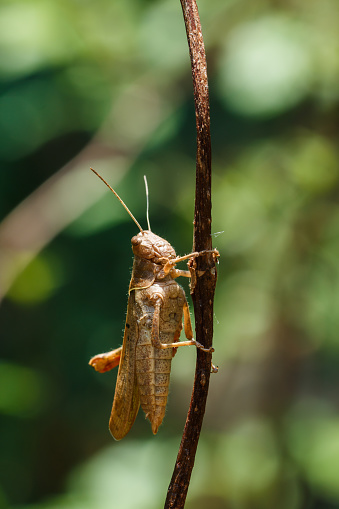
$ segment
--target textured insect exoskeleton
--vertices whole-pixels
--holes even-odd
[[[190,272],[176,269],[175,265],[180,261],[191,258],[201,253],[194,253],[181,257],[177,257],[174,249],[167,241],[148,230],[144,231],[124,204],[123,204],[140,229],[139,233],[131,239],[134,260],[129,292],[127,313],[123,343],[122,347],[107,353],[97,355],[90,360],[90,365],[100,372],[106,372],[119,364],[119,368],[109,428],[116,441],[122,439],[133,426],[140,404],[151,424],[153,433],[156,434],[165,414],[169,385],[172,358],[179,346],[195,345],[207,353],[214,349],[205,349],[194,340],[189,310],[184,291],[175,280],[178,276],[190,277]],[[182,318],[184,318],[184,329],[187,341],[178,342],[182,328]]]

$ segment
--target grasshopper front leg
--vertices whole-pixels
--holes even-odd
[[[181,276],[187,277],[191,277],[190,271],[183,270],[179,270],[174,268],[178,262],[193,258],[209,253],[213,253],[216,258],[220,256],[218,251],[215,249],[211,250],[206,250],[198,252],[194,252],[184,256],[173,258],[175,259],[167,259],[167,260],[162,270],[157,276],[161,278],[164,277],[170,273],[173,278]]]
[[[201,350],[205,352],[210,353],[214,352],[214,348],[205,348],[193,338],[193,334],[188,304],[185,298],[183,309],[184,317],[184,326],[185,334],[188,340],[188,341],[177,342],[165,344],[160,341],[160,314],[161,306],[163,302],[163,296],[159,294],[153,294],[154,306],[154,311],[152,324],[151,339],[152,345],[156,348],[163,349],[172,348],[176,348],[182,346],[195,346]]]

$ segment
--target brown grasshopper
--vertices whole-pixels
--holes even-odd
[[[147,211],[148,230],[143,230],[127,207],[117,194],[97,172],[91,168],[94,173],[106,184],[117,197],[141,231],[131,239],[134,261],[130,284],[123,345],[112,351],[94,356],[88,363],[100,372],[105,372],[119,365],[113,404],[109,424],[110,433],[117,440],[122,439],[130,430],[135,420],[140,404],[151,424],[153,433],[156,434],[164,418],[168,394],[172,358],[176,352],[176,347],[193,345],[205,352],[214,352],[213,348],[207,349],[194,340],[188,304],[183,288],[174,281],[178,276],[191,277],[190,271],[176,269],[175,265],[181,261],[196,257],[203,253],[212,252],[218,257],[218,251],[195,252],[185,256],[177,257],[174,249],[166,240],[154,234],[150,229]],[[187,341],[178,342],[182,328],[182,315],[184,319],[184,329]]]

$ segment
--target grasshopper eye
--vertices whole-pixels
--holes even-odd
[[[132,237],[131,241],[133,253],[138,256],[142,258],[151,259],[154,255],[153,247],[151,243],[146,239],[140,237],[140,233],[136,236]]]
[[[133,246],[137,246],[141,243],[141,239],[139,238],[137,237],[139,236],[134,236],[133,238],[132,236],[131,243]]]

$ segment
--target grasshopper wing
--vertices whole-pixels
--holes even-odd
[[[130,430],[134,422],[139,409],[140,402],[139,395],[139,391],[137,383],[135,366],[136,362],[136,345],[138,337],[138,327],[137,318],[134,312],[135,308],[135,293],[133,290],[129,295],[123,345],[113,404],[109,424],[109,428],[112,435],[116,440],[121,440]]]

